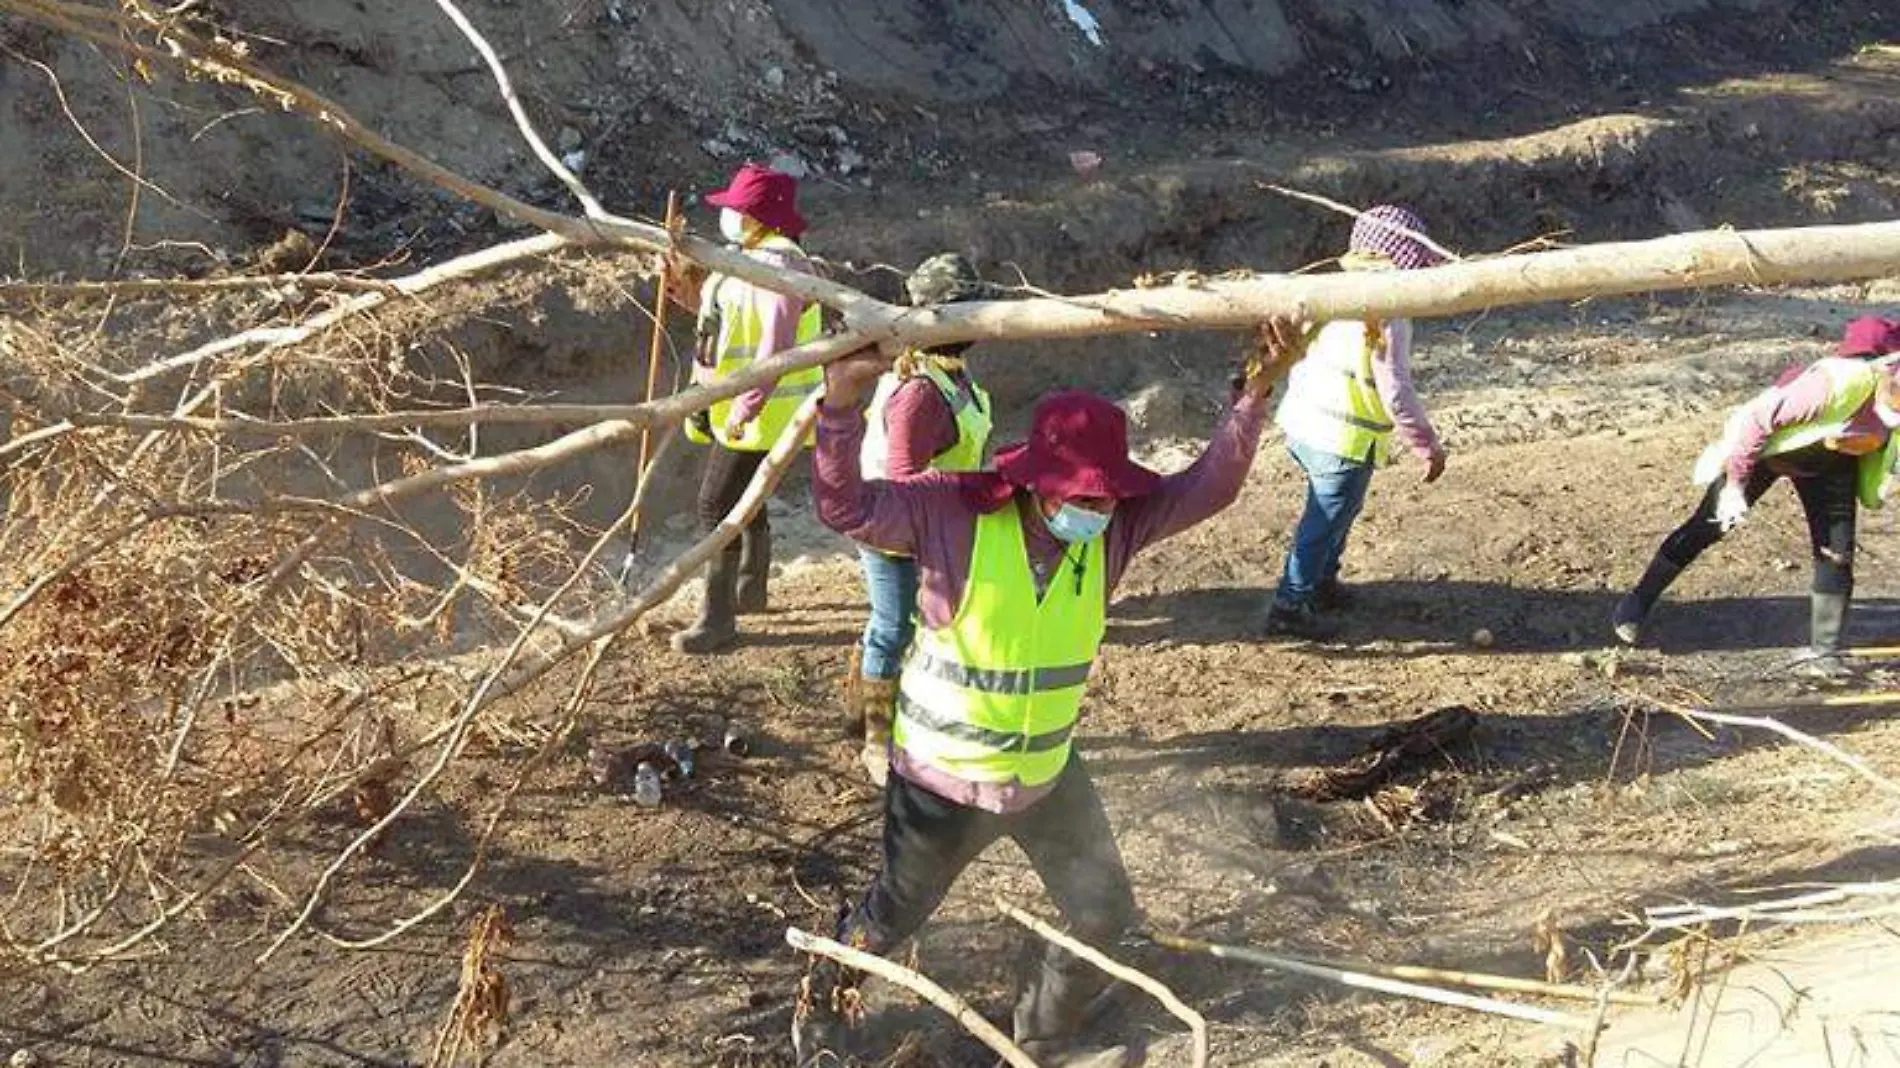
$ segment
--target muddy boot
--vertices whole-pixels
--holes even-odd
[[[734,601],[739,555],[735,549],[729,548],[715,556],[708,566],[700,618],[694,625],[673,635],[671,642],[673,648],[680,653],[696,655],[710,653],[731,645],[737,636],[734,608]]]
[[[1104,1047],[1090,1045],[1080,1034],[1095,1007],[1108,1003],[1103,996],[1114,988],[1103,976],[1080,968],[1059,968],[1051,964],[1052,957],[1045,951],[1040,962],[1031,966],[1029,980],[1014,1009],[1013,1036],[1018,1045],[1042,1068],[1117,1068],[1142,1063],[1142,1052],[1123,1045]]]
[[[857,696],[863,723],[863,744],[859,759],[871,782],[881,789],[887,785],[892,724],[898,692],[898,680],[862,678],[857,682]]]
[[[736,610],[739,615],[761,614],[768,610],[768,584],[771,561],[771,541],[770,530],[762,513],[742,533],[737,585]]]
[[[1845,630],[1850,601],[1849,594],[1811,593],[1810,645],[1804,654],[1799,656],[1794,666],[1796,673],[1806,677],[1824,680],[1840,680],[1852,674],[1842,654],[1841,638]]]
[[[1639,642],[1643,625],[1656,603],[1681,572],[1681,567],[1659,556],[1653,559],[1636,587],[1619,601],[1613,612],[1612,627],[1616,639],[1624,645],[1633,646]]]

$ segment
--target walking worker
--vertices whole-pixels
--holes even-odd
[[[913,556],[919,574],[921,631],[902,673],[884,815],[882,868],[862,901],[840,924],[839,939],[880,955],[894,950],[931,916],[961,871],[993,841],[1007,836],[1020,845],[1076,935],[1101,946],[1118,938],[1134,915],[1133,891],[1095,786],[1073,742],[1087,680],[1104,636],[1107,601],[1136,552],[1209,518],[1235,500],[1251,465],[1276,381],[1304,350],[1303,334],[1294,323],[1278,319],[1261,327],[1233,408],[1194,465],[1165,478],[1130,460],[1124,412],[1099,396],[1072,390],[1048,395],[1035,408],[1028,440],[997,452],[993,472],[924,474],[908,481],[865,481],[858,463],[866,424],[858,408],[885,360],[860,355],[829,367],[814,461],[814,488],[820,519],[841,535]],[[1105,984],[1096,969],[1053,947],[1029,979],[1015,1012],[1015,1037],[1043,1065],[1124,1063],[1120,1048],[1079,1057],[1075,1045],[1085,1008]],[[845,1041],[857,1004],[855,977],[821,959],[813,963],[793,1026],[801,1064]]]
[[[1845,671],[1839,656],[1854,584],[1853,568],[1858,507],[1879,508],[1887,495],[1900,452],[1892,432],[1900,423],[1900,371],[1886,355],[1900,351],[1900,322],[1868,317],[1849,322],[1836,353],[1780,380],[1731,413],[1723,437],[1705,450],[1695,467],[1694,482],[1708,487],[1693,515],[1662,542],[1636,587],[1617,604],[1612,621],[1614,634],[1623,644],[1636,645],[1659,598],[1684,569],[1743,520],[1750,507],[1779,479],[1789,479],[1804,509],[1813,556],[1809,649],[1800,666],[1806,673],[1831,677]]]
[[[1424,483],[1435,483],[1445,469],[1447,454],[1414,388],[1411,369],[1413,326],[1409,319],[1332,321],[1321,326],[1306,359],[1293,371],[1276,417],[1294,459],[1305,472],[1308,495],[1266,623],[1268,632],[1312,640],[1329,636],[1335,628],[1325,615],[1343,606],[1346,595],[1337,576],[1350,531],[1363,506],[1375,467],[1387,463],[1393,434],[1425,464]],[[1363,212],[1355,222],[1341,266],[1346,271],[1409,270],[1432,266],[1444,259],[1430,244],[1419,216],[1403,206],[1380,205]]]
[[[718,382],[761,360],[815,339],[823,332],[822,306],[716,273],[698,285],[695,300],[691,280],[678,279],[680,293],[697,307],[695,384]],[[689,439],[709,445],[696,504],[702,529],[711,533],[735,504],[806,397],[822,385],[822,370],[812,367],[719,403],[686,424]],[[723,237],[751,257],[777,267],[810,273],[813,267],[798,243],[808,224],[796,206],[797,183],[791,176],[748,162],[723,190],[707,195],[705,202],[720,209],[719,225]],[[700,619],[672,637],[673,648],[683,653],[707,654],[730,645],[737,637],[736,615],[764,612],[767,608],[771,545],[768,512],[762,507],[738,540],[709,562]]]
[[[970,343],[962,342],[903,353],[880,379],[867,414],[861,466],[864,479],[907,480],[928,471],[969,472],[983,468],[992,422],[990,397],[971,377],[963,356]],[[872,781],[881,788],[886,783],[899,668],[914,635],[918,568],[911,556],[865,544],[858,547],[871,612],[863,634],[858,674],[852,681],[852,714],[863,722],[861,761]],[[943,252],[922,262],[905,282],[913,307],[986,298],[992,292],[966,257]]]

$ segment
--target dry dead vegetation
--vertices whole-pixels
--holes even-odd
[[[504,824],[511,798],[567,739],[605,648],[736,532],[791,459],[775,456],[724,528],[660,571],[638,596],[626,597],[600,565],[637,517],[640,495],[605,529],[583,523],[571,501],[536,493],[524,477],[644,433],[793,367],[814,365],[869,344],[1238,326],[1271,315],[1429,314],[1557,297],[1729,283],[1872,277],[1900,271],[1900,224],[1751,234],[1715,232],[1631,245],[1472,261],[1371,290],[1352,278],[1255,276],[916,314],[823,280],[781,275],[709,243],[607,214],[534,138],[587,211],[575,218],[533,208],[432,165],[302,87],[258,69],[211,23],[135,0],[114,7],[47,0],[0,0],[0,9],[129,55],[145,77],[208,77],[296,112],[452,191],[548,232],[402,278],[276,277],[73,287],[8,285],[0,354],[13,428],[3,449],[7,521],[0,529],[0,685],[8,696],[0,720],[0,885],[0,962],[77,969],[159,948],[234,880],[266,887],[289,918],[258,940],[260,961],[311,928],[335,879],[472,746],[508,747],[515,774],[476,817],[484,847]],[[433,302],[471,275],[546,256],[593,278],[652,275],[665,252],[826,302],[842,314],[844,331],[723,384],[636,406],[545,406],[481,381],[467,364],[433,343],[451,312]],[[439,1064],[484,1041],[507,1015],[507,987],[489,959],[509,938],[506,919],[491,910],[472,934],[459,998],[436,1051]],[[197,347],[175,355],[120,351],[86,308],[165,318],[186,300]],[[496,702],[573,662],[562,693],[531,721],[495,716]],[[478,873],[480,849],[464,877],[427,907],[333,942],[362,947],[391,939],[438,912]],[[572,428],[531,449],[484,450],[481,427],[504,422]],[[314,836],[333,857],[320,873],[299,878],[274,866],[277,845]],[[1689,910],[1649,917],[1660,928],[1733,917]],[[1408,795],[1378,818],[1404,823],[1424,801]],[[1891,897],[1891,886],[1859,889],[1860,898]]]

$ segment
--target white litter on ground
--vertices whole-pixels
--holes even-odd
[[[1076,0],[1063,0],[1063,6],[1068,17],[1081,31],[1091,44],[1101,48],[1103,42],[1099,22],[1091,12]]]

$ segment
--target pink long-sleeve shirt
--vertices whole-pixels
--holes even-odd
[[[1018,489],[991,472],[952,474],[928,471],[906,481],[864,480],[858,460],[865,426],[861,411],[826,408],[820,412],[812,480],[820,519],[829,528],[856,541],[915,557],[920,577],[918,607],[924,626],[938,628],[950,624],[964,596],[979,516],[1023,500],[1024,532],[1032,573],[1040,587],[1060,564],[1064,546],[1044,526],[1039,510]],[[1113,592],[1136,552],[1213,516],[1236,499],[1253,462],[1269,403],[1243,396],[1220,426],[1201,456],[1187,470],[1165,477],[1153,494],[1120,502],[1105,534],[1107,591]],[[1023,810],[1045,795],[1051,787],[968,782],[900,750],[893,755],[895,772],[948,800],[1000,813]]]
[[[1831,380],[1818,367],[1810,366],[1806,370],[1759,394],[1743,408],[1739,434],[1735,437],[1725,465],[1727,477],[1735,486],[1745,484],[1761,461],[1761,452],[1777,431],[1816,420],[1827,405],[1832,392]],[[1870,397],[1850,418],[1844,437],[1870,436],[1884,441],[1890,432],[1875,413],[1874,399]]]
[[[1385,344],[1371,362],[1375,385],[1393,423],[1397,439],[1421,460],[1428,460],[1442,453],[1443,447],[1414,385],[1411,366],[1414,331],[1411,319],[1396,319],[1385,322]]]
[[[708,298],[718,302],[724,315],[733,316],[741,303],[749,304],[758,314],[761,325],[761,337],[754,359],[764,359],[796,346],[798,325],[807,305],[802,299],[763,288],[730,277],[716,276],[706,282]],[[735,397],[728,415],[728,423],[736,427],[751,422],[761,412],[777,385],[776,380]],[[746,250],[746,254],[771,266],[813,274],[811,261],[795,247],[760,247]],[[713,380],[713,368],[695,365],[694,383],[701,384]]]

